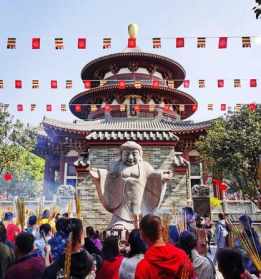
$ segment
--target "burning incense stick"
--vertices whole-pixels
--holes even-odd
[[[16,207],[17,217],[17,221],[20,226],[21,226],[21,230],[23,231],[25,226],[25,208],[24,201],[23,199],[18,197],[15,201]]]
[[[79,220],[81,217],[81,211],[80,198],[78,192],[75,192],[74,199],[75,199],[75,203],[76,215]]]

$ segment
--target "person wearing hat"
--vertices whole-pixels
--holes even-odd
[[[6,228],[7,234],[7,240],[12,242],[13,243],[15,242],[15,238],[20,232],[20,228],[15,224],[14,224],[13,220],[14,216],[12,212],[6,212],[4,216],[4,223]]]

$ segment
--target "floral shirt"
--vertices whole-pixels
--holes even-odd
[[[59,232],[55,234],[55,236],[51,239],[50,239],[48,243],[51,247],[51,253],[54,261],[56,260],[64,253],[68,237],[64,234]]]

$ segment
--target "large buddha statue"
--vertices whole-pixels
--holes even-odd
[[[126,229],[132,229],[138,224],[140,217],[153,212],[160,206],[165,193],[167,180],[171,179],[173,175],[171,171],[156,170],[147,162],[142,159],[143,152],[141,146],[135,142],[129,141],[120,146],[120,157],[117,161],[112,162],[108,170],[104,169],[96,169],[89,166],[89,172],[96,186],[99,198],[105,209],[113,214],[113,215],[109,228],[121,225]]]

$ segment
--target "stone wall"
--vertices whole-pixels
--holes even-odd
[[[100,230],[105,229],[111,218],[111,214],[106,211],[105,210],[99,201],[95,186],[92,181],[89,175],[85,174],[82,182],[79,182],[77,188],[80,194],[81,200],[82,215],[85,223],[91,225]],[[190,181],[188,176],[185,172],[175,174],[174,178],[168,184],[165,196],[161,205],[160,212],[171,212],[174,206],[178,208],[186,206],[189,199],[190,201]],[[162,147],[164,146],[143,146],[143,159],[151,164],[156,169],[168,169],[173,171],[173,157],[175,152],[172,146]],[[119,148],[106,146],[107,147],[91,147],[89,150],[89,156],[92,167],[99,168],[108,168],[108,167],[112,161],[119,157]]]

